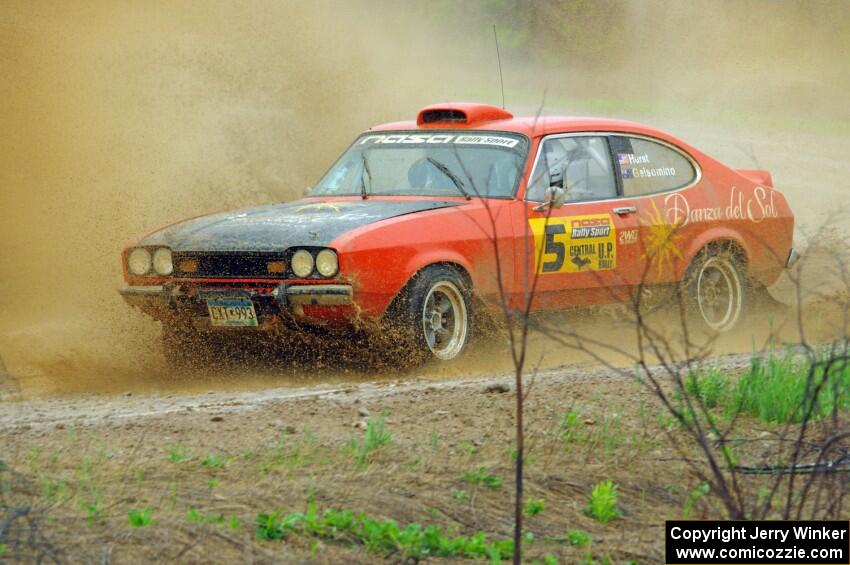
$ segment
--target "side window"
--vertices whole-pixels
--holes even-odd
[[[696,172],[690,161],[677,151],[658,143],[643,139],[620,136],[611,136],[612,151],[616,158],[617,173],[622,180],[624,197],[638,196],[667,191],[685,186],[694,180]]]
[[[571,136],[545,139],[538,157],[527,193],[527,200],[539,202],[543,201],[546,188],[553,186],[561,186],[567,193],[567,202],[576,202],[612,198],[618,196],[607,139],[602,136]]]

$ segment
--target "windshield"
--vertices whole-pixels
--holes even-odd
[[[509,198],[514,195],[528,149],[528,141],[524,136],[499,132],[452,131],[448,132],[391,132],[376,134],[364,134],[348,149],[314,189],[311,195],[362,195],[445,196],[472,196]]]

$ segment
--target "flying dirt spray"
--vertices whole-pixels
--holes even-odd
[[[8,372],[1,356],[0,358],[0,399],[20,392],[18,384],[15,378],[10,374]]]

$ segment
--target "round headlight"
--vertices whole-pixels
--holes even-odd
[[[127,258],[127,267],[131,274],[138,276],[146,275],[150,271],[151,265],[151,254],[146,248],[136,248],[130,252]]]
[[[174,269],[171,250],[167,248],[158,248],[153,255],[153,266],[156,273],[162,276],[167,276],[172,274]]]
[[[312,254],[305,250],[298,250],[293,256],[291,260],[291,267],[295,275],[302,278],[307,277],[312,273],[314,265],[314,260]]]
[[[331,277],[337,273],[338,267],[338,260],[336,252],[330,249],[326,249],[319,252],[316,257],[316,269],[323,277]]]

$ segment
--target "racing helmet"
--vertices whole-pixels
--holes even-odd
[[[562,143],[558,140],[552,140],[545,143],[543,148],[546,167],[549,180],[549,186],[557,186],[564,188],[565,173],[568,162],[568,154]]]

